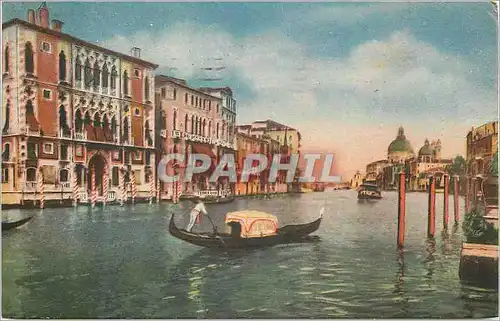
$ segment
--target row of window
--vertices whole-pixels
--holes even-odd
[[[212,128],[212,121],[206,121],[206,119],[192,115],[190,117],[186,114],[184,118],[184,132],[204,136],[211,136]],[[216,138],[220,137],[224,138],[226,134],[231,134],[231,128],[228,129],[226,126],[219,126],[219,123],[216,123]],[[174,111],[173,118],[173,130],[177,130],[177,111]],[[166,125],[166,118],[162,115],[162,123]]]
[[[212,101],[209,99],[203,99],[194,95],[191,95],[187,93],[185,93],[184,98],[184,104],[210,111],[212,110]],[[167,87],[162,87],[161,90],[161,97],[166,99],[166,95]],[[177,100],[177,88],[173,88],[172,98],[173,100]],[[219,104],[216,104],[216,109],[217,115],[219,112]]]
[[[102,78],[102,87],[107,88],[110,86],[112,90],[116,89],[117,74],[116,67],[113,66],[110,73],[106,62],[101,70],[96,60],[92,67],[88,58],[86,59],[83,66],[78,58],[75,67],[75,81],[83,81],[86,89],[94,88],[95,89],[99,88]],[[25,45],[25,69],[26,73],[34,74],[34,52],[31,42],[27,42]],[[65,53],[62,50],[59,55],[59,80],[62,82],[66,81],[67,73],[67,62]],[[125,96],[129,96],[129,79],[128,72],[124,70],[123,77],[123,93]],[[6,46],[4,52],[4,71],[8,73],[10,68],[10,61],[9,56],[10,52],[8,46]],[[149,102],[150,99],[150,88],[149,77],[144,77],[144,99]],[[51,53],[51,47],[49,43],[43,41],[41,49],[44,52]],[[135,79],[140,79],[141,74],[139,69],[135,69],[134,72]],[[82,75],[82,67],[83,69],[83,78]]]

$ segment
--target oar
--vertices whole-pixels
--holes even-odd
[[[228,247],[227,246],[221,237],[217,235],[218,233],[217,234],[217,229],[215,225],[208,214],[206,215],[212,225],[214,232],[216,238],[217,238],[221,241],[224,246],[224,247]]]

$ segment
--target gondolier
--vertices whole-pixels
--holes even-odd
[[[191,210],[190,215],[190,220],[188,226],[186,227],[186,231],[191,232],[192,229],[195,223],[196,222],[200,223],[198,220],[200,213],[202,213],[206,215],[208,215],[208,214],[204,205],[200,197],[193,200],[197,203],[195,207]]]

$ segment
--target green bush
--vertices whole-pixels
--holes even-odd
[[[491,223],[487,222],[480,211],[476,209],[474,209],[465,215],[464,221],[462,225],[462,228],[466,237],[466,242],[470,243],[485,244],[489,244],[498,245],[498,229]]]

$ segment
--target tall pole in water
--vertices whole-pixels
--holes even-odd
[[[398,235],[397,244],[398,248],[402,248],[404,244],[405,224],[405,180],[405,172],[403,171],[399,173],[399,186],[398,209]]]
[[[447,231],[448,226],[449,214],[449,176],[448,174],[444,174],[444,192],[443,197],[444,195],[443,222],[443,229]]]
[[[455,175],[453,179],[454,187],[454,220],[455,224],[458,224],[460,218],[459,215],[459,188],[460,190],[459,181],[459,176],[457,175]]]
[[[429,180],[429,187],[428,194],[429,192],[428,203],[428,236],[429,238],[433,238],[435,234],[435,177],[430,175]]]

